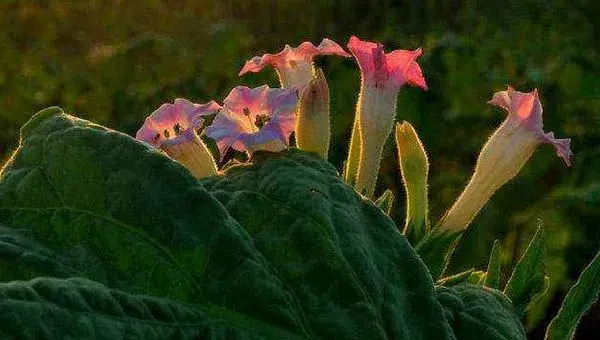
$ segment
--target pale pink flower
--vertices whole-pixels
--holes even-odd
[[[349,41],[348,47],[356,59],[359,65],[364,85],[379,88],[383,90],[396,91],[406,83],[427,90],[427,86],[420,67],[415,60],[422,54],[421,48],[413,51],[405,50],[396,50],[389,53],[384,53],[383,44],[359,40],[356,36],[352,36]]]
[[[187,100],[179,98],[172,104],[168,103],[162,105],[149,116],[136,134],[136,138],[163,150],[169,156],[187,167],[193,175],[199,178],[210,176],[217,174],[216,166],[212,156],[206,146],[198,136],[196,130],[201,127],[204,122],[204,116],[213,114],[220,110],[221,106],[214,101],[204,104],[195,104]]]
[[[363,41],[353,35],[348,42],[348,47],[356,59],[361,71],[361,90],[356,108],[356,112],[350,149],[344,176],[347,182],[354,184],[357,191],[371,197],[374,191],[380,164],[381,154],[386,140],[391,132],[396,114],[397,96],[399,90],[405,84],[416,86],[426,90],[427,86],[420,67],[415,60],[422,54],[420,48],[414,51],[402,50],[396,50],[386,54],[381,44],[367,41]]]
[[[205,133],[208,137],[214,139],[219,149],[221,161],[230,148],[251,153],[257,150],[281,151],[289,144],[289,137],[294,128],[296,119],[295,114],[295,107],[298,100],[297,90],[283,89],[272,89],[265,85],[252,89],[244,86],[234,87],[224,101],[223,108],[215,118],[212,124],[206,128]]]
[[[504,123],[505,127],[521,134],[526,134],[535,138],[541,143],[551,144],[555,149],[557,156],[563,159],[566,165],[570,166],[570,158],[572,155],[570,148],[570,139],[555,139],[553,132],[545,133],[543,130],[543,123],[542,116],[543,110],[539,98],[537,89],[529,93],[518,92],[509,86],[506,91],[502,91],[496,92],[488,103],[503,108],[508,112],[508,117]]]
[[[162,105],[149,116],[146,119],[143,125],[136,133],[136,139],[144,141],[160,148],[164,144],[175,144],[192,139],[196,129],[200,128],[204,121],[204,116],[217,113],[222,107],[213,100],[205,104],[196,104],[181,98],[177,98],[173,104],[167,103]]]
[[[528,93],[518,92],[509,87],[506,91],[496,92],[488,103],[505,109],[508,113],[507,118],[488,140],[480,152],[476,165],[475,172],[464,190],[440,223],[440,230],[460,231],[466,228],[479,211],[496,191],[507,182],[514,178],[530,158],[540,144],[550,144],[554,146],[557,155],[569,166],[572,154],[570,147],[570,139],[555,139],[553,132],[547,133],[543,132],[542,107],[537,90]]]
[[[301,89],[310,83],[313,73],[313,60],[316,55],[337,55],[345,57],[351,56],[332,40],[326,38],[316,47],[310,42],[305,42],[294,48],[286,45],[282,51],[276,54],[266,54],[254,57],[246,62],[239,74],[240,76],[250,72],[259,72],[265,67],[269,65],[273,67],[277,70],[282,86],[286,88],[296,88]]]

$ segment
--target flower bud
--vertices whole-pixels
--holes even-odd
[[[323,158],[327,160],[330,140],[329,92],[327,82],[321,69],[317,69],[314,77],[310,83],[304,90],[301,96],[298,113],[298,119],[296,129],[296,142],[298,147],[303,150],[317,153]]]
[[[427,186],[427,181],[429,165],[425,150],[416,132],[410,123],[405,122],[396,125],[396,142],[403,181],[407,197],[406,212],[406,221],[404,233],[409,239],[414,245],[426,234],[428,224],[427,217],[428,209]]]

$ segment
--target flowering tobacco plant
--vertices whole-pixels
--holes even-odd
[[[313,68],[312,57],[321,54],[351,55],[327,38],[317,47],[306,41],[296,48],[286,47],[280,54],[252,58],[240,72],[257,72],[267,64],[277,68],[283,88],[236,86],[220,105],[213,101],[198,105],[182,98],[161,106],[145,120],[135,138],[68,115],[55,106],[37,113],[21,130],[20,145],[0,172],[0,338],[47,339],[239,339],[526,339],[522,319],[531,304],[546,291],[544,230],[541,226],[504,285],[500,242],[494,243],[487,268],[448,275],[445,267],[459,237],[495,191],[516,176],[538,146],[550,143],[566,164],[571,165],[570,139],[558,139],[543,130],[542,106],[537,90],[526,94],[512,89],[495,93],[489,103],[508,111],[508,116],[483,147],[471,180],[445,216],[434,224],[428,216],[428,191],[429,159],[417,132],[408,121],[395,124],[397,93],[406,84],[428,89],[418,60],[422,50],[397,50],[385,54],[382,44],[351,38],[348,45],[362,75],[348,157],[342,176],[327,162],[330,134],[330,90],[323,70]],[[571,339],[579,320],[600,292],[600,256],[596,256],[566,297],[562,307],[547,329],[546,339]],[[394,194],[389,190],[373,201],[382,146],[393,130],[406,194],[406,222],[399,227],[387,216],[393,207]],[[224,156],[231,148],[249,154],[246,164],[229,164]],[[215,142],[217,150],[210,150],[198,133]],[[221,163],[218,168],[212,155],[218,153]]]

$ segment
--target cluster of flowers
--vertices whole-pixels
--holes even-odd
[[[218,174],[217,166],[210,153],[198,135],[198,131],[204,124],[206,116],[215,115],[213,122],[201,132],[215,141],[222,160],[230,148],[250,154],[258,150],[281,151],[289,145],[290,134],[294,131],[297,148],[317,153],[327,159],[330,135],[329,104],[329,89],[323,72],[314,66],[313,60],[316,55],[337,55],[343,57],[354,57],[361,71],[361,88],[356,107],[356,113],[348,158],[344,170],[344,179],[367,197],[373,196],[383,146],[394,126],[397,96],[401,87],[407,84],[427,90],[426,82],[417,60],[423,51],[396,50],[385,54],[382,44],[360,40],[353,35],[347,45],[351,55],[331,39],[324,39],[317,47],[307,41],[295,48],[286,45],[282,52],[254,57],[246,62],[239,75],[260,71],[268,64],[275,68],[280,80],[281,88],[271,88],[266,85],[255,88],[240,86],[233,88],[221,105],[214,101],[204,104],[196,104],[184,99],[176,99],[173,104],[164,104],[147,118],[135,137],[161,149],[171,157],[187,166],[198,178]],[[553,133],[543,132],[542,107],[536,90],[529,93],[518,92],[509,87],[504,91],[496,92],[488,103],[503,108],[508,112],[508,117],[487,142],[478,159],[476,170],[467,187],[443,220],[443,228],[453,230],[464,229],[490,196],[501,186],[514,177],[540,144],[547,143],[555,147],[557,155],[570,165],[570,139],[555,139]]]

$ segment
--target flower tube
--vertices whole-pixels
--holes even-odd
[[[251,154],[257,150],[280,151],[286,148],[289,143],[289,137],[294,128],[296,120],[295,109],[298,99],[297,91],[286,89],[273,89],[265,85],[253,89],[243,86],[233,88],[223,103],[223,108],[217,115],[212,124],[205,129],[205,134],[216,142],[222,160],[230,148]]]
[[[396,50],[389,53],[384,53],[383,46],[377,43],[362,41],[353,35],[349,41],[348,46],[358,63],[361,73],[361,88],[356,108],[356,114],[349,156],[346,165],[346,180],[355,183],[356,190],[364,194],[368,197],[372,197],[374,191],[380,163],[381,154],[386,140],[392,129],[395,117],[398,91],[405,83],[427,89],[426,83],[421,70],[416,60],[422,53],[420,49],[414,51],[402,50]]]
[[[553,132],[547,133],[543,132],[542,109],[537,90],[528,93],[518,92],[509,87],[506,91],[496,92],[488,103],[502,108],[508,112],[507,118],[488,140],[479,155],[475,171],[466,187],[452,207],[439,223],[440,230],[459,231],[465,229],[495,191],[510,180],[515,177],[540,144],[551,144],[555,149],[557,155],[569,166],[572,153],[570,149],[570,139],[555,139]]]
[[[186,166],[196,177],[201,178],[217,174],[215,162],[206,146],[197,135],[196,130],[201,127],[204,121],[203,116],[215,113],[221,109],[220,105],[213,101],[205,104],[195,104],[185,99],[177,98],[173,104],[168,103],[162,105],[147,118],[141,128],[137,131],[136,139],[144,141],[164,151],[172,158]]]

